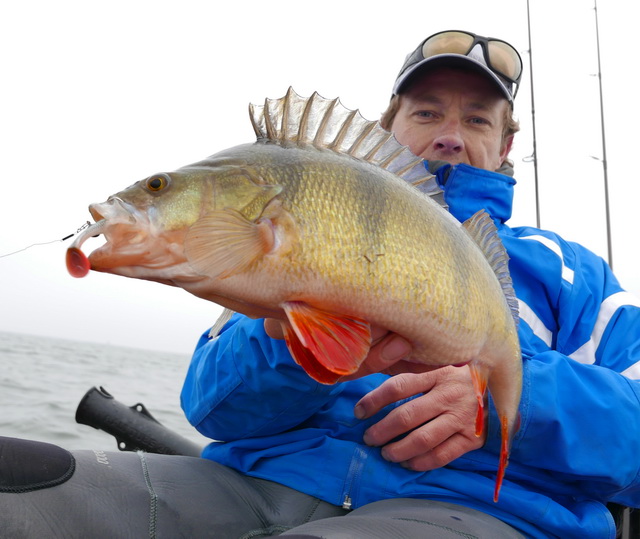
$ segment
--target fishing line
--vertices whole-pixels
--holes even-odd
[[[87,220],[81,227],[77,229],[75,233],[72,233],[60,239],[43,242],[35,243],[27,246],[16,251],[4,254],[0,254],[0,258],[8,257],[27,250],[33,247],[38,246],[48,245],[54,243],[66,241],[88,227],[91,223]]]

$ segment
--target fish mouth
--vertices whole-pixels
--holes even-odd
[[[75,277],[84,277],[90,269],[98,271],[106,271],[126,264],[134,258],[139,258],[141,250],[140,246],[147,237],[148,221],[145,214],[138,212],[134,206],[128,204],[118,197],[110,197],[106,202],[90,205],[89,210],[95,221],[81,232],[67,251],[67,268],[70,274]],[[106,241],[103,245],[96,249],[87,257],[80,248],[89,238],[103,235]]]

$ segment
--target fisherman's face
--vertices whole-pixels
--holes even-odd
[[[400,95],[399,106],[391,128],[399,142],[409,147],[413,153],[429,160],[443,160],[453,164],[464,163],[493,172],[500,167],[510,151],[513,137],[503,141],[503,129],[509,103],[491,81],[485,76],[476,72],[446,68],[440,68],[418,75],[409,88]]]

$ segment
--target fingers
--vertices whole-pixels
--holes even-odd
[[[388,444],[382,447],[381,454],[387,461],[402,463],[405,467],[419,471],[425,471],[441,467],[468,452],[482,447],[485,441],[484,437],[476,437],[472,428],[461,428],[458,418],[448,414],[438,416],[428,423],[410,432],[407,436],[396,442]]]
[[[391,454],[387,460],[394,462],[401,462],[404,467],[417,471],[429,471],[446,465],[470,451],[481,448],[484,444],[484,440],[476,437],[470,438],[461,434],[457,433],[440,443],[434,445],[433,449],[426,451],[421,451],[417,456],[404,459],[400,451]],[[400,460],[393,460],[393,458],[399,458]]]
[[[386,372],[411,352],[411,346],[408,341],[398,335],[376,327],[372,327],[372,346],[365,360],[356,372],[348,376],[343,377],[341,381],[353,380],[371,374],[379,372]]]
[[[426,406],[422,400],[418,397],[394,409],[381,420],[368,428],[364,435],[364,440],[367,445],[376,446],[381,446],[388,443],[398,437],[414,430],[437,417],[441,411],[430,409]],[[399,460],[406,460],[406,457]],[[396,458],[391,460],[398,461]],[[396,447],[402,447],[402,444]]]
[[[362,419],[368,418],[377,413],[383,408],[388,405],[414,396],[429,391],[433,386],[435,382],[435,376],[430,376],[431,372],[422,374],[400,374],[389,379],[375,389],[364,396],[356,405],[354,412],[357,418]]]
[[[282,321],[278,319],[266,318],[264,321],[264,327],[265,331],[270,338],[277,339],[284,339],[284,331],[282,325]]]
[[[400,402],[398,406],[367,430],[364,436],[365,444],[381,447],[382,456],[389,461],[398,462],[409,468],[422,471],[440,467],[467,452],[482,447],[486,436],[475,437],[475,419],[477,404],[468,368],[445,367],[429,373],[399,375],[390,379],[364,397],[356,406],[355,413],[368,418],[390,404]],[[406,402],[401,401],[412,396],[416,397]]]

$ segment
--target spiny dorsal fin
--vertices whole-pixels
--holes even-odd
[[[519,308],[508,266],[509,257],[498,235],[497,229],[489,214],[484,210],[480,210],[462,224],[465,229],[480,248],[491,266],[500,283],[515,322],[517,327],[519,320]]]
[[[442,192],[433,176],[426,170],[423,159],[414,155],[407,147],[400,144],[393,134],[382,128],[379,122],[365,120],[358,110],[350,110],[343,106],[338,99],[329,100],[322,97],[316,92],[310,98],[302,98],[290,87],[286,95],[279,99],[266,99],[264,105],[249,105],[251,121],[258,140],[266,140],[281,143],[286,142],[332,150],[379,166],[397,175],[436,201],[442,206],[446,206]]]

